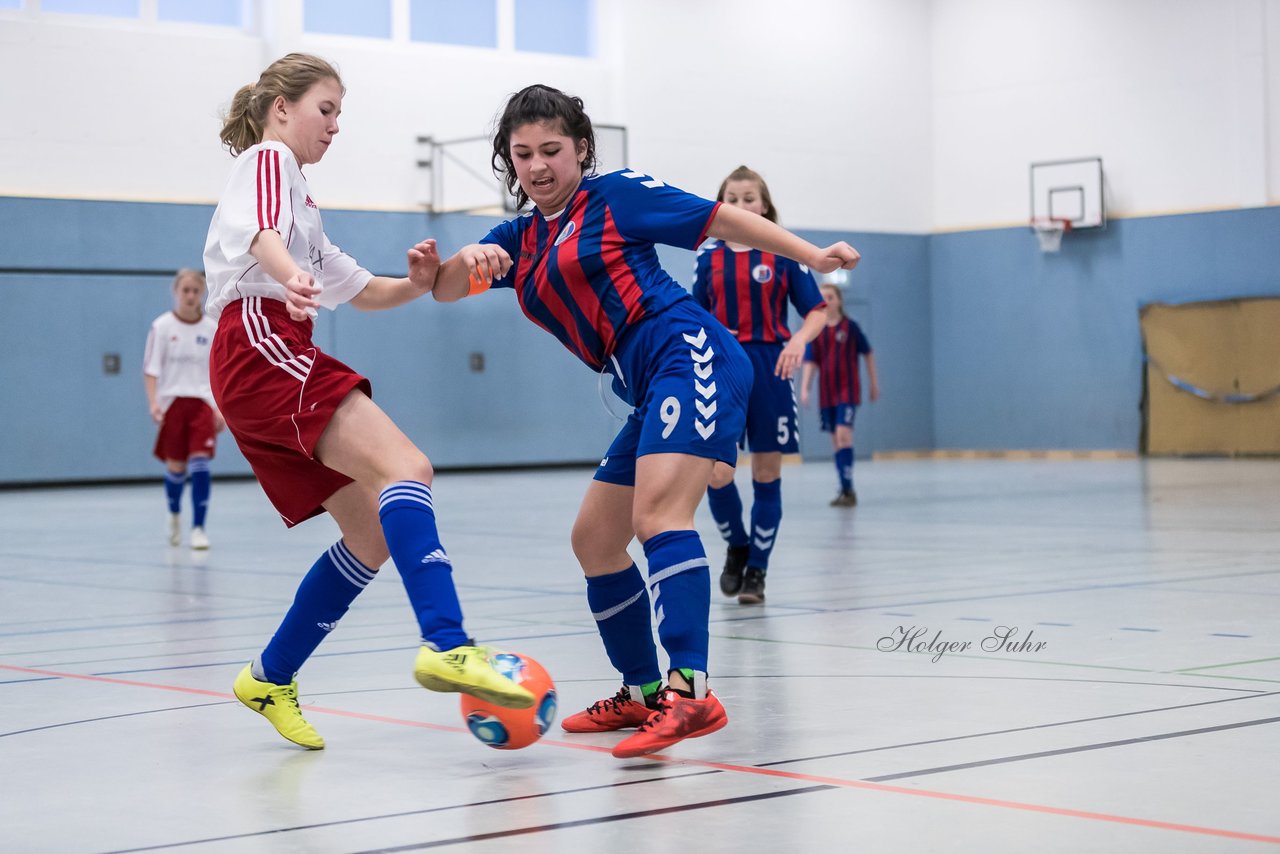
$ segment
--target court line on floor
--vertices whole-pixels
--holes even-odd
[[[1280,716],[1254,720],[1138,737],[1078,746],[976,761],[907,772],[902,772],[865,778],[873,782],[883,782],[949,772],[1029,760],[1152,742],[1280,722]]]
[[[277,837],[281,834],[295,834],[300,831],[323,830],[327,827],[339,827],[396,818],[409,818],[413,816],[428,816],[432,813],[444,813],[456,809],[470,809],[478,807],[495,807],[499,805],[546,798],[558,798],[562,795],[576,795],[604,789],[621,789],[626,786],[636,786],[671,780],[686,780],[691,777],[700,777],[725,773],[709,767],[703,771],[619,781],[615,780],[598,786],[580,786],[575,789],[560,789],[525,795],[513,795],[508,798],[497,798],[419,809],[408,809],[401,812],[351,818],[337,818],[324,822],[313,822],[308,825],[295,825],[291,827],[271,827],[264,830],[224,836],[210,836],[203,839],[192,839],[162,844],[115,850],[108,854],[136,854],[142,851],[157,851],[191,845],[203,845],[209,842],[227,842],[240,839],[254,839],[261,836]],[[804,791],[831,790],[834,786],[808,786]],[[795,794],[798,790],[792,789],[779,794]],[[744,799],[759,800],[753,796],[745,795]]]
[[[762,763],[756,767],[775,767],[781,765],[824,760],[892,750],[941,744],[978,738],[1011,734],[1144,715],[1261,698],[1280,696],[1280,692],[1268,693],[1233,697],[1105,715],[976,733],[868,748]]]
[[[737,774],[752,774],[837,787],[904,795],[1028,812],[1061,816],[1239,840],[1280,843],[1280,837],[1208,827],[999,799],[891,785],[880,782],[829,777],[756,766],[748,766],[654,754],[643,758],[645,762],[657,761],[680,765],[715,769]],[[230,699],[232,695],[211,690],[81,674],[46,671],[0,663],[1,669],[47,676],[54,676]],[[308,706],[306,711],[356,719],[426,729],[459,733],[466,732],[464,728],[318,706]],[[544,745],[597,753],[611,753],[610,747],[545,739],[539,742]]]

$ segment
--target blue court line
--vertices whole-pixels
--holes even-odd
[[[1074,625],[1069,623],[1053,622],[1049,622],[1045,621],[1036,623],[1036,625],[1048,626],[1063,627],[1071,627]]]
[[[1229,633],[1210,633],[1211,636],[1221,637],[1238,638],[1249,638],[1253,636],[1245,634]]]
[[[954,619],[959,621],[982,622],[990,622],[993,621],[989,618],[967,617],[958,617]]]
[[[1161,631],[1161,630],[1153,628],[1135,627],[1119,627],[1119,630],[1127,631],[1140,632],[1155,633]]]

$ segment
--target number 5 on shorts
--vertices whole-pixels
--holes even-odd
[[[781,416],[778,420],[778,444],[781,446],[786,446],[791,436],[791,428],[788,416]]]

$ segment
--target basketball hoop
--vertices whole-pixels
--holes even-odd
[[[1042,253],[1055,253],[1059,251],[1063,235],[1071,230],[1071,220],[1063,218],[1045,218],[1043,219],[1032,219],[1031,226],[1037,236]]]

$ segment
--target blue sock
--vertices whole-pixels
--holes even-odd
[[[610,661],[623,677],[624,685],[642,685],[662,679],[651,629],[650,602],[643,577],[634,562],[629,568],[620,572],[586,578],[588,603]]]
[[[393,560],[400,573],[411,604],[417,616],[423,642],[441,651],[468,644],[469,640],[462,626],[462,613],[452,578],[451,563],[439,540],[430,487],[422,483],[413,481],[400,481],[385,488],[380,495],[379,514],[386,542]]]
[[[193,527],[204,527],[211,487],[211,477],[209,467],[209,459],[205,457],[193,457],[188,462],[188,467],[191,483],[193,510]]]
[[[710,575],[705,550],[695,530],[665,531],[644,542],[643,546],[648,562],[649,585],[652,591],[661,643],[668,655],[670,669],[687,668],[705,673],[707,669],[709,638]]]
[[[853,449],[851,447],[838,450],[835,455],[835,462],[842,492],[853,491]]]
[[[774,546],[782,514],[781,487],[781,479],[770,482],[753,481],[754,499],[751,512],[752,528],[750,548],[747,565],[767,570],[769,558]]]
[[[743,505],[735,483],[731,482],[725,486],[717,489],[709,487],[707,491],[710,512],[724,540],[731,546],[742,546],[748,544],[748,535],[743,523]]]
[[[347,611],[351,603],[375,576],[376,571],[364,565],[350,553],[343,541],[339,540],[317,560],[300,584],[293,603],[275,634],[256,662],[254,676],[274,684],[289,684],[307,659]]]
[[[170,514],[180,512],[181,498],[186,478],[185,472],[176,473],[166,469],[164,484]]]

